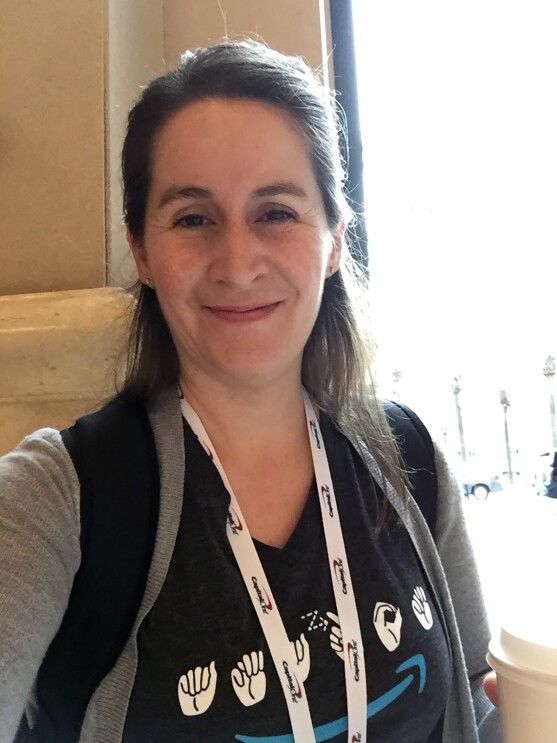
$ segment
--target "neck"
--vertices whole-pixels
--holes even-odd
[[[298,441],[300,436],[307,438],[304,405],[300,378],[260,386],[248,387],[226,385],[212,379],[193,379],[184,375],[181,379],[181,390],[202,421],[217,451],[251,451],[255,449],[268,447],[271,442]]]

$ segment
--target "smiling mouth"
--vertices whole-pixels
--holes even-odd
[[[279,301],[274,303],[239,306],[216,306],[207,308],[213,315],[222,320],[233,323],[240,323],[253,322],[267,317],[273,313],[279,306],[282,302]]]

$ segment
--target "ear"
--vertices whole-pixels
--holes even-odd
[[[342,222],[335,231],[331,235],[332,239],[328,265],[329,273],[332,274],[338,270],[343,252],[345,243],[344,241],[344,237],[346,229],[346,222]]]
[[[143,245],[137,241],[128,229],[126,235],[129,246],[134,258],[139,278],[142,281],[151,274],[150,273],[146,251]]]

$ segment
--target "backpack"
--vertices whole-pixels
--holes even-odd
[[[99,684],[116,663],[130,634],[143,597],[155,542],[158,519],[160,484],[157,458],[152,430],[144,406],[117,398],[97,412],[83,417],[60,433],[75,467],[81,487],[81,539],[82,561],[75,578],[67,610],[58,633],[49,647],[37,676],[36,695],[39,711],[31,731],[24,714],[14,743],[74,743],[78,741],[88,703]],[[385,412],[398,441],[411,484],[413,495],[431,531],[435,524],[437,497],[437,481],[431,437],[418,417],[401,403],[385,402]]]

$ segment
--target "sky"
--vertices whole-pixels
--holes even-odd
[[[389,388],[392,368],[402,369],[400,392],[437,430],[447,426],[455,433],[456,417],[450,384],[454,374],[462,374],[463,410],[474,448],[501,452],[503,437],[499,390],[504,387],[510,394],[514,445],[535,451],[550,439],[547,384],[541,372],[547,355],[557,355],[557,43],[557,4],[548,1],[440,0],[354,0],[354,9],[365,176],[366,211],[375,330],[379,341],[378,374]]]

